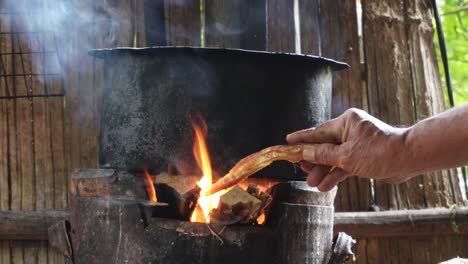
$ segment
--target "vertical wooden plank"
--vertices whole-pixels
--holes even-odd
[[[366,252],[367,246],[367,240],[365,239],[359,239],[358,241],[357,239],[356,246],[354,252],[354,257],[347,263],[349,263],[370,264],[372,264],[371,263],[367,261],[367,250]]]
[[[8,100],[1,100],[0,103],[0,123],[0,182],[0,209],[5,210],[10,210],[10,180],[11,182],[10,173],[10,152],[9,148],[10,136],[9,131],[11,122],[9,112],[9,105]],[[7,34],[10,30],[10,19],[9,15],[1,15],[0,18],[0,43],[0,50],[4,53],[11,53],[12,49],[11,44],[11,34]],[[11,72],[12,61],[11,56],[1,55],[0,58],[0,74],[5,75],[9,72]],[[12,85],[12,78],[1,77],[0,82],[0,95],[4,96],[8,95]],[[5,13],[7,12],[7,7],[5,6],[5,2],[0,2],[0,12]]]
[[[68,167],[65,158],[65,151],[64,147],[65,143],[64,126],[64,117],[63,98],[58,97],[54,98],[49,98],[47,107],[51,130],[49,134],[50,135],[52,152],[52,163],[54,167],[52,182],[48,182],[46,186],[53,186],[50,195],[53,198],[53,208],[60,209],[68,208],[68,177],[70,169]]]
[[[363,7],[364,25],[364,40],[367,68],[367,81],[369,97],[370,113],[393,125],[411,125],[414,121],[414,114],[412,108],[412,97],[408,53],[406,46],[406,35],[404,21],[404,15],[400,1],[380,1],[368,0]],[[399,186],[384,184],[377,181],[375,193],[377,204],[386,209],[407,208],[411,206],[424,206],[424,197],[420,187],[421,178],[416,178]]]
[[[196,0],[165,0],[165,20],[166,42],[167,46],[201,46],[201,30],[200,1]]]
[[[430,259],[430,254],[429,250],[427,250],[428,245],[427,240],[426,242],[424,238],[415,238],[411,240],[412,248],[412,263],[418,264],[433,263],[434,261]]]
[[[363,108],[362,78],[359,49],[359,37],[358,35],[356,5],[354,1],[346,1],[332,0],[330,1],[320,1],[316,8],[311,0],[309,9],[317,8],[320,10],[319,15],[319,22],[315,27],[320,28],[315,30],[308,30],[315,34],[319,33],[320,46],[319,50],[323,56],[346,62],[351,66],[351,68],[334,74],[333,79],[332,117],[340,115],[347,109],[351,107]],[[337,196],[337,210],[344,211],[352,211],[367,210],[370,205],[370,185],[369,180],[351,177],[339,185],[339,190]],[[317,36],[309,35],[310,41],[306,38],[301,40],[306,43],[317,42]],[[313,49],[317,50],[316,43]]]
[[[244,0],[241,2],[240,11],[241,15],[240,16],[241,30],[242,28],[240,43],[240,48],[244,49],[255,50],[266,50],[266,30],[267,26],[266,19],[266,0]]]
[[[70,40],[71,46],[68,50],[59,50],[59,52],[72,52],[69,56],[76,59],[65,62],[64,68],[64,81],[67,88],[66,115],[66,141],[70,141],[71,148],[64,150],[70,153],[70,169],[73,170],[82,167],[97,167],[97,112],[95,98],[93,67],[94,59],[87,55],[88,48],[95,45],[89,41],[95,37],[96,32],[102,33],[105,37],[105,31],[101,30],[97,27],[92,30],[82,27],[78,20],[70,25],[75,32],[79,32],[74,40]],[[81,12],[85,12],[93,15],[97,12],[108,12],[118,8],[119,1],[107,1],[105,4],[101,1],[91,1],[87,0],[84,4],[80,4]],[[133,35],[129,32],[128,28],[132,28],[131,23],[127,23],[127,28],[118,27],[115,32],[111,32],[110,35],[119,34],[127,34],[128,41],[122,46],[132,46]],[[130,9],[125,11],[124,16],[126,22],[131,21],[131,1],[127,1],[128,5],[126,7]],[[96,17],[96,24],[100,25],[108,21],[107,19],[97,19]],[[114,19],[111,15],[108,19]],[[111,23],[118,21],[109,21]],[[85,43],[81,42],[85,39]]]
[[[0,263],[3,264],[10,264],[10,251],[9,242],[7,241],[0,241]]]
[[[144,0],[145,26],[146,41],[148,46],[165,46],[166,44],[165,13],[164,0]]]
[[[9,156],[8,143],[9,136],[8,131],[8,109],[7,100],[0,100],[0,210],[9,210],[9,181],[8,160]],[[9,249],[7,241],[0,241],[0,263],[9,263],[10,255]],[[9,41],[7,33],[0,35],[0,50],[5,50],[8,45]],[[7,78],[3,77],[0,80],[0,94],[4,96],[8,86]],[[4,32],[7,31],[5,22],[7,16],[3,15],[0,18],[0,32]],[[6,65],[5,57],[2,55],[0,58],[0,74],[4,74]],[[0,12],[4,12],[5,7],[3,2],[0,2]]]
[[[9,241],[10,253],[10,262],[15,264],[17,263],[22,264],[20,263],[24,263],[23,244],[23,242],[22,241],[18,241],[14,240],[16,241]]]
[[[136,33],[138,36],[138,24],[135,18],[135,13],[137,6],[137,0],[114,0],[110,1],[105,1],[109,4],[109,8],[112,8],[114,12],[118,12],[114,22],[118,24],[118,31],[115,37],[116,41],[108,44],[112,45],[116,45],[118,47],[134,47],[134,37]],[[91,35],[90,38],[97,38],[98,36]],[[90,6],[92,7],[92,3],[95,1],[90,1]],[[87,11],[92,12],[92,8]],[[96,44],[92,43],[94,45]]]
[[[50,107],[51,100],[63,99],[58,97],[48,98],[46,97],[33,99],[34,107],[34,125],[35,136],[34,140],[36,152],[35,170],[37,179],[36,182],[37,197],[42,197],[42,199],[38,199],[37,208],[39,210],[56,208],[56,197],[63,197],[56,192],[68,193],[66,181],[60,181],[56,179],[62,179],[57,170],[54,152],[53,147],[57,142],[62,143],[59,138],[52,135],[52,131],[60,130],[62,128],[54,126],[54,123],[64,118],[51,120]],[[36,61],[34,65],[38,73],[45,74],[49,73],[58,74],[62,73],[58,65],[58,55],[54,36],[50,33],[35,34],[38,42],[36,49],[45,53],[35,58],[41,62]],[[48,78],[44,76],[39,80],[35,94],[42,94],[59,93],[63,90],[62,87],[57,87],[56,83],[60,81],[60,74],[54,78]],[[38,241],[37,263],[57,263],[53,257],[58,254],[50,249],[47,241]],[[42,23],[47,24],[46,2],[43,1],[40,12]],[[50,55],[45,54],[46,51],[56,51]],[[61,152],[58,159],[63,159],[64,155]]]
[[[205,36],[205,47],[240,48],[240,37],[243,29],[241,27],[241,5],[246,1],[238,0],[205,0],[205,19],[206,23]]]
[[[320,14],[319,9],[319,0],[299,0],[299,13],[300,23],[301,45],[301,50],[303,54],[321,55],[321,49],[320,45],[321,41]]]
[[[367,246],[366,250],[367,254],[367,263],[384,263],[382,262],[381,262],[381,258],[379,246],[379,240],[375,238],[368,238],[367,241],[366,246]]]
[[[19,196],[18,171],[17,161],[16,134],[16,115],[15,111],[16,107],[16,102],[12,100],[5,101],[7,114],[8,126],[8,154],[8,205],[8,210],[14,209],[19,210],[20,206],[19,204],[20,200]],[[5,246],[4,251],[8,253],[5,256],[9,258],[5,261],[7,263],[20,258],[22,259],[22,251],[17,248],[13,248],[11,242],[5,242],[4,245]],[[14,63],[13,62],[13,56],[9,56],[8,60],[4,60],[4,65],[8,70],[5,72],[13,72]],[[7,78],[6,84],[7,83],[10,90],[14,89],[15,83],[13,78]],[[4,51],[11,52],[13,51],[12,43],[13,45],[12,37],[10,34],[9,44],[6,46],[10,48]],[[11,20],[8,15],[8,22],[12,21]],[[9,31],[11,33],[11,22]]]
[[[80,151],[80,167],[97,167],[97,142],[96,119],[96,112],[94,100],[93,72],[92,71],[93,59],[86,55],[86,51],[80,48],[78,52],[84,55],[79,60],[77,84],[75,82],[73,89],[79,89],[79,105],[78,116],[73,121],[79,124],[80,134],[80,139],[79,144],[81,144]]]
[[[338,1],[332,0],[330,1],[318,1],[319,17],[318,29],[320,42],[319,46],[320,55],[339,60],[344,58],[343,43],[344,39],[341,39],[342,35],[340,24],[340,17],[336,17],[338,13],[340,13]],[[345,75],[343,74],[335,73],[333,77],[332,94],[332,102],[331,117],[335,117],[338,116],[346,110],[350,105],[347,98],[346,84]],[[339,184],[335,204],[336,211],[347,211],[351,210],[350,199],[348,195],[350,192],[348,184],[352,180],[347,180]],[[353,210],[359,210],[357,208]]]
[[[22,210],[23,204],[23,197],[22,190],[24,177],[27,172],[25,172],[22,157],[23,155],[22,146],[30,144],[27,139],[29,131],[23,129],[22,125],[26,126],[30,125],[23,117],[28,114],[28,99],[20,100],[12,100],[10,104],[11,110],[10,108],[11,117],[8,118],[13,121],[10,130],[10,135],[15,135],[11,138],[10,151],[11,155],[10,159],[11,169],[11,196],[10,201],[12,210]],[[14,263],[23,263],[24,258],[23,249],[23,243],[19,241],[10,242],[11,252],[11,261]],[[27,90],[25,86],[25,80],[18,77],[13,77],[12,90],[14,93],[11,94],[26,94]],[[21,65],[20,57],[16,55],[12,55],[11,65],[12,73],[14,74],[23,72]],[[12,35],[11,42],[12,52],[17,52],[20,46],[18,35]],[[10,32],[16,32],[16,18],[10,15]],[[23,139],[23,135],[26,135],[22,145],[20,140]],[[24,153],[27,155],[32,153]],[[14,11],[9,9],[9,12]]]
[[[205,0],[205,42],[206,46],[232,48],[238,48],[252,50],[266,50],[266,4],[265,0],[236,0],[232,1],[224,0],[220,1],[212,0]]]
[[[267,45],[267,51],[284,52],[295,52],[296,49],[295,44],[294,3],[294,1],[271,0],[267,0],[266,15],[267,27],[266,31]]]
[[[133,18],[134,16],[133,22],[133,26],[134,36],[136,36],[136,41],[134,38],[134,46],[137,47],[147,47],[146,38],[145,16],[145,1],[141,0],[133,0]]]
[[[10,210],[10,180],[10,148],[10,118],[9,111],[10,109],[8,100],[0,100],[0,210]],[[0,264],[10,264],[10,247],[8,241],[0,241]],[[6,53],[11,51],[11,34],[0,34],[0,50]],[[11,67],[11,56],[2,55],[0,58],[0,74],[4,75],[8,71],[7,67]],[[10,32],[10,20],[8,15],[0,15],[0,32],[5,33]],[[11,85],[11,78],[2,77],[0,80],[0,94],[5,96]],[[8,10],[5,1],[0,1],[0,13],[7,13]]]
[[[77,32],[75,37],[68,40],[67,45],[70,46],[66,48],[59,45],[58,50],[61,57],[72,58],[63,62],[64,72],[64,80],[66,88],[66,105],[67,109],[66,120],[66,132],[68,137],[67,152],[70,153],[70,169],[73,170],[84,166],[85,161],[83,159],[89,160],[90,156],[89,145],[87,142],[89,138],[85,133],[86,125],[89,118],[87,111],[91,110],[88,101],[83,99],[89,91],[89,79],[93,77],[81,73],[83,69],[90,66],[86,64],[86,55],[80,42],[86,34],[83,29],[78,26],[79,22],[77,21],[69,24],[71,31]],[[81,5],[89,7],[90,1]]]
[[[433,114],[443,109],[443,102],[432,36],[433,32],[429,1],[380,1],[366,0],[364,7],[364,46],[366,55],[369,102],[371,113],[394,125],[409,125],[417,120]],[[459,193],[454,192],[453,180],[448,172],[436,172],[421,176],[399,185],[376,184],[376,199],[378,204],[384,208],[396,209],[447,206],[449,203],[458,202]],[[440,252],[452,237],[434,240],[425,238],[413,238],[399,239],[397,244],[388,250],[391,255],[399,255],[400,263],[431,263],[441,260],[445,256]],[[445,249],[450,252],[454,249]]]
[[[399,261],[398,263],[411,263],[412,261],[412,256],[410,239],[393,239],[395,247],[398,251],[398,254],[393,254],[398,257]]]
[[[53,177],[50,182],[46,182],[46,186],[51,186],[50,195],[53,199],[53,208],[59,209],[68,208],[68,180],[69,170],[64,145],[65,145],[64,124],[64,98],[58,97],[48,98],[47,101],[46,110],[48,115],[50,132],[48,134],[50,137],[52,155],[53,173]],[[54,249],[49,246],[47,252],[47,263],[65,263],[65,258]],[[50,88],[61,85],[61,83],[55,82],[49,84]]]
[[[420,120],[445,110],[444,98],[442,92],[442,87],[438,67],[433,38],[434,32],[432,25],[431,1],[427,0],[422,1],[408,0],[406,7],[406,19],[409,55],[411,62],[411,69],[414,94],[414,103],[416,118]],[[423,179],[426,200],[429,206],[437,207],[446,206],[460,201],[461,195],[457,175],[448,170],[428,174]]]
[[[29,98],[17,99],[17,126],[19,153],[19,160],[21,176],[21,210],[36,210],[38,199],[36,184],[38,179],[35,171],[36,161],[36,146],[34,140],[36,132],[34,129],[36,121],[34,116],[35,111],[33,99]],[[33,76],[28,74],[36,74],[37,72],[33,65],[35,62],[30,52],[39,51],[37,43],[37,39],[33,38],[31,34],[16,34],[15,44],[12,49],[19,55],[15,55],[16,61],[15,74],[18,74],[15,81],[18,94],[30,95],[35,94],[41,94],[42,90],[40,82],[34,82]],[[32,241],[22,241],[23,259],[23,263],[37,263],[38,247],[38,242]],[[32,31],[24,17],[15,15],[13,21],[12,30],[22,32]],[[32,2],[18,1],[17,4],[25,8],[29,3],[34,7],[36,3]],[[41,203],[44,197],[40,195],[39,199]],[[22,11],[22,9],[14,10],[16,11]]]
[[[346,83],[339,86],[334,86],[334,90],[341,89],[347,91],[342,94],[347,94],[347,98],[350,107],[364,108],[364,97],[362,91],[362,75],[360,62],[359,45],[359,40],[357,24],[357,16],[356,3],[353,1],[340,1],[339,4],[340,13],[339,18],[341,30],[342,42],[345,45],[341,48],[345,52],[344,57],[339,57],[335,59],[346,61],[351,68],[343,72],[339,72],[335,74],[341,77]],[[347,179],[344,183],[348,185],[348,193],[338,193],[340,197],[347,196],[349,201],[349,207],[342,209],[349,211],[365,210],[369,208],[371,203],[370,184],[370,180],[355,177]],[[336,108],[341,107],[335,105]],[[340,77],[333,77],[339,79]]]
[[[8,133],[8,124],[9,124],[7,108],[7,100],[0,100],[0,210],[8,210],[9,196],[8,161],[8,140],[9,136]]]

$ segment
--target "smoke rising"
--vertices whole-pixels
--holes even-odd
[[[77,65],[83,57],[87,56],[86,52],[97,47],[114,47],[122,23],[131,23],[122,18],[117,11],[105,0],[101,1],[83,0],[85,1],[71,0],[7,0],[4,4],[1,20],[4,32],[23,32],[19,34],[12,34],[12,38],[16,38],[16,44],[23,47],[22,53],[30,52],[51,51],[56,51],[57,57],[47,56],[49,60],[57,60],[63,69],[71,67],[78,69]],[[39,68],[45,63],[38,58],[31,56],[33,68]],[[47,61],[46,64],[54,64],[54,61]]]

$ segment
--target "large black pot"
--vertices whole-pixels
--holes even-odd
[[[208,126],[208,143],[215,172],[222,175],[241,158],[268,146],[285,143],[285,134],[295,130],[313,126],[330,118],[332,71],[347,68],[346,64],[323,58],[311,56],[225,49],[179,47],[154,47],[156,48],[133,49],[128,48],[97,50],[91,51],[91,55],[105,59],[105,82],[103,93],[99,153],[100,165],[135,170],[146,168],[158,172],[167,169],[169,164],[181,173],[198,173],[194,161],[192,151],[194,134],[191,121],[200,115],[205,118]],[[297,172],[291,164],[281,163],[259,174],[267,177],[294,178]]]

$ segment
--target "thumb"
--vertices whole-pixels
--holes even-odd
[[[340,145],[330,144],[326,143],[324,144],[314,144],[308,145],[304,147],[303,154],[303,159],[311,163],[316,164],[339,167],[341,158],[340,155]]]

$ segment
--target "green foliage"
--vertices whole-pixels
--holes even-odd
[[[443,22],[443,26],[445,33],[447,49],[448,54],[450,71],[452,79],[452,84],[454,92],[455,104],[458,105],[468,101],[468,0],[445,0],[444,4],[440,6]],[[439,49],[437,48],[438,55],[439,67],[446,94],[445,77],[443,70],[442,62],[440,55]],[[437,46],[438,47],[437,38],[435,38]]]

